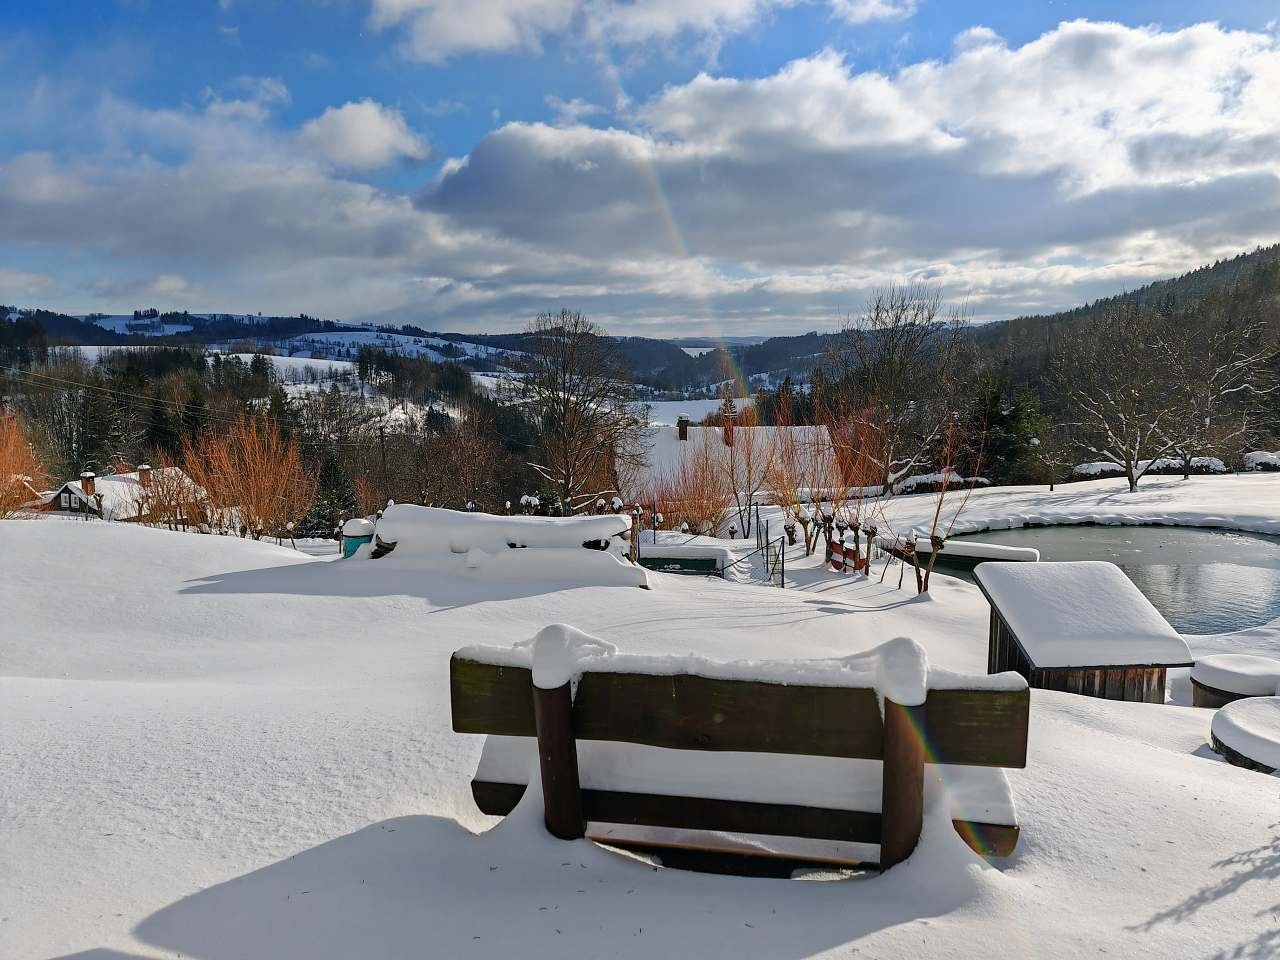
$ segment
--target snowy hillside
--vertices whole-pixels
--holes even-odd
[[[290,353],[321,354],[334,358],[354,357],[362,346],[372,346],[407,356],[417,356],[440,362],[458,361],[467,358],[499,361],[515,353],[472,342],[456,342],[432,336],[421,336],[375,331],[344,331],[307,334],[290,339],[284,346]]]
[[[138,320],[132,315],[109,316],[91,315],[78,318],[91,320],[94,324],[113,333],[126,334],[139,334],[145,336],[164,336],[190,332],[194,327],[190,324],[158,323]]]
[[[450,731],[448,657],[458,646],[522,642],[549,623],[569,622],[634,654],[698,654],[717,659],[843,656],[904,634],[923,644],[933,666],[981,673],[985,667],[987,607],[974,587],[940,576],[929,599],[857,578],[812,574],[794,590],[650,574],[651,588],[591,586],[546,564],[536,578],[496,580],[479,568],[422,575],[420,554],[333,562],[267,544],[103,524],[50,521],[0,522],[0,605],[6,621],[0,670],[0,903],[0,957],[261,958],[570,956],[659,957],[990,957],[996,943],[1007,956],[1265,957],[1280,949],[1274,916],[1276,779],[1224,765],[1207,748],[1208,710],[1111,702],[1033,691],[1029,767],[1009,773],[1023,831],[1017,854],[991,867],[974,857],[952,831],[929,824],[917,854],[885,875],[828,883],[751,880],[653,869],[580,842],[553,841],[524,807],[499,827],[475,811],[468,788],[481,740]]]

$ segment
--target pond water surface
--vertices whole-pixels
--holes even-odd
[[[1280,537],[1203,528],[1142,526],[1058,526],[989,531],[952,538],[958,541],[972,541],[1038,548],[1043,561],[1106,560],[1117,564],[1179,632],[1187,634],[1221,633],[1257,626],[1280,617]],[[944,566],[940,557],[938,570],[972,580],[972,573]]]

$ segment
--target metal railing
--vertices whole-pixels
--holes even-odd
[[[786,540],[784,536],[772,541],[765,540],[756,550],[722,567],[722,576],[731,568],[747,562],[757,555],[761,555],[768,583],[773,583],[776,575],[779,588],[785,588],[785,560]]]

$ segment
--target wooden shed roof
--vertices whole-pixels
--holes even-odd
[[[1099,561],[1029,563],[997,562],[979,564],[974,577],[996,612],[1000,615],[1035,669],[1140,666],[1164,667],[1192,665],[1193,660],[1187,644],[1121,570],[1112,563]]]

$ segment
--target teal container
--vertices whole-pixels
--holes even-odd
[[[374,523],[364,518],[353,518],[345,522],[342,528],[342,558],[348,558],[354,555],[361,546],[372,542],[374,535]]]
[[[342,554],[343,558],[348,558],[354,555],[361,545],[371,543],[373,538],[372,534],[356,536],[349,536],[344,534],[342,538]]]

